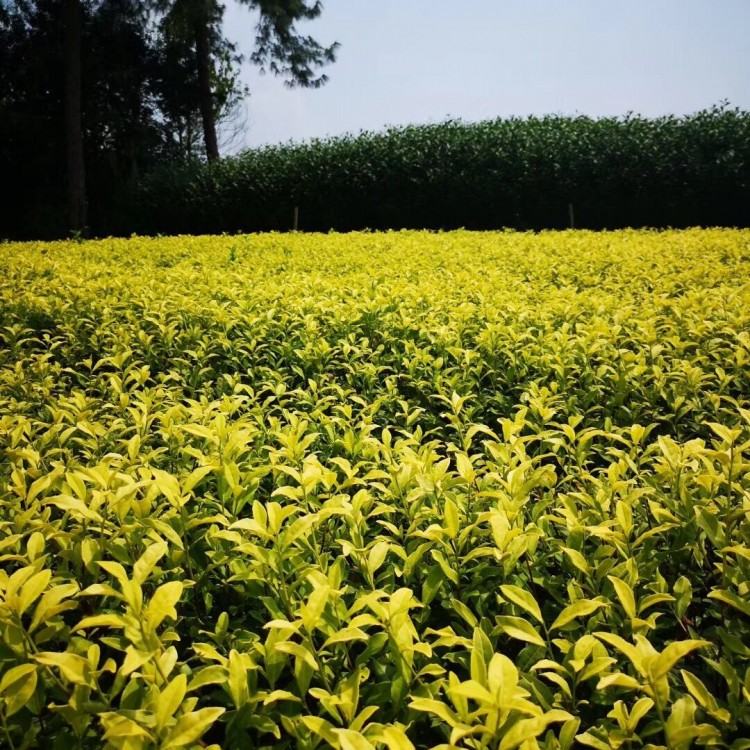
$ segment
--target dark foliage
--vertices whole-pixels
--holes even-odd
[[[0,173],[9,189],[0,203],[0,238],[51,238],[67,235],[64,109],[65,58],[62,7],[60,0],[38,0],[34,2],[14,2],[0,11]],[[156,74],[157,56],[144,26],[140,4],[132,0],[105,0],[83,5],[82,106],[83,137],[89,190],[90,220],[94,227],[108,226],[113,220],[112,186],[130,183],[146,166],[152,167],[169,154],[169,142],[158,118],[150,83]]]
[[[300,229],[312,231],[405,228],[565,228],[569,222],[569,204],[573,204],[576,226],[595,229],[639,226],[748,225],[750,213],[750,113],[722,105],[688,116],[650,119],[634,115],[617,118],[560,117],[497,120],[474,124],[451,121],[436,125],[395,128],[379,134],[370,133],[255,150],[210,166],[197,163],[153,172],[131,192],[120,225],[100,228],[105,232],[190,233],[284,230],[292,227],[294,205],[299,207]]]

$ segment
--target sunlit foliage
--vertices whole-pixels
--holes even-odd
[[[527,750],[750,747],[750,231],[693,230],[684,232],[426,233],[189,237],[0,245],[0,745],[15,748],[272,748]]]

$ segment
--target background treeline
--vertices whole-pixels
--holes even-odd
[[[559,117],[497,120],[473,124],[450,121],[442,124],[396,128],[384,132],[259,149],[209,165],[192,164],[158,170],[141,180],[122,209],[119,232],[160,233],[207,233],[291,229],[295,206],[299,207],[300,230],[417,228],[526,229],[561,228],[570,225],[569,204],[573,205],[576,226],[595,229],[639,226],[748,225],[750,221],[750,113],[721,105],[689,116],[652,119],[631,115],[620,118]]]
[[[385,132],[263,148],[213,162],[196,159],[165,160],[149,171],[96,193],[93,231],[99,235],[245,232],[292,229],[296,205],[301,231],[407,228],[535,229],[568,227],[572,203],[576,226],[594,229],[626,227],[741,226],[750,226],[750,113],[726,107],[717,107],[688,116],[651,119],[635,116],[602,119],[557,117],[497,120],[474,124],[457,122],[389,129]]]
[[[144,3],[129,0],[107,0],[83,3],[76,9],[81,53],[75,62],[80,72],[80,124],[88,202],[88,223],[99,233],[111,224],[112,193],[154,166],[198,158],[202,153],[196,76],[191,64],[189,43],[170,31],[166,15],[158,18],[146,10]],[[4,182],[3,199],[0,203],[0,236],[43,237],[67,236],[72,228],[68,207],[67,76],[69,49],[67,35],[67,3],[63,0],[18,1],[0,4],[0,172]],[[220,114],[232,106],[238,87],[231,73],[221,82],[222,69],[217,64],[217,89],[223,86],[228,94],[216,97],[214,105]],[[214,59],[231,61],[232,47],[215,35],[213,47]]]
[[[301,230],[500,228],[536,229],[568,227],[572,203],[576,226],[598,229],[629,226],[746,225],[750,224],[750,113],[722,105],[689,116],[649,119],[634,115],[616,118],[559,117],[495,120],[472,125],[454,121],[258,149],[220,160],[218,152],[231,150],[231,135],[243,129],[241,104],[247,93],[238,80],[243,51],[251,62],[285,78],[290,85],[317,87],[327,80],[318,69],[335,60],[336,43],[326,47],[295,30],[295,21],[317,18],[323,6],[313,0],[236,0],[254,12],[254,48],[240,51],[223,35],[223,5],[217,0],[0,0],[0,174],[4,187],[0,210],[0,238],[45,239],[79,234],[108,235],[284,230],[293,228],[296,206]]]
[[[323,6],[315,0],[235,0],[251,12],[246,18],[255,26],[251,49],[239,50],[224,35],[224,4],[218,0],[0,0],[0,177],[3,183],[3,198],[0,202],[0,238],[47,238],[81,234],[104,234],[130,230],[131,217],[116,212],[121,194],[144,175],[160,167],[219,160],[220,150],[232,149],[232,138],[243,129],[241,104],[247,93],[238,76],[244,54],[254,64],[285,79],[289,86],[318,87],[327,80],[318,69],[334,60],[337,45],[322,46],[311,37],[296,30],[296,22],[318,18]]]

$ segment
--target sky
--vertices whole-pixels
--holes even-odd
[[[433,0],[325,0],[322,16],[297,28],[322,43],[340,42],[337,61],[325,69],[329,82],[318,90],[290,89],[279,78],[261,74],[246,61],[241,76],[251,91],[242,111],[242,134],[227,144],[226,150],[382,129],[391,125],[434,123],[450,118],[471,122],[499,117],[551,114],[621,115],[630,111],[648,116],[690,113],[728,99],[731,105],[750,110],[750,0]],[[243,53],[251,53],[257,17],[233,0],[226,0],[225,31]]]

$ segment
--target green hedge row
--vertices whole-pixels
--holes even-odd
[[[149,175],[121,202],[117,215],[121,226],[105,228],[111,232],[166,233],[208,233],[291,229],[295,205],[299,208],[300,230],[419,228],[525,229],[562,228],[569,224],[569,203],[573,206],[576,226],[595,229],[634,226],[747,225],[750,220],[750,112],[720,106],[688,116],[600,118],[556,116],[502,119],[473,124],[451,121],[436,125],[410,126],[371,133],[252,150],[213,165],[197,164],[162,169]]]

